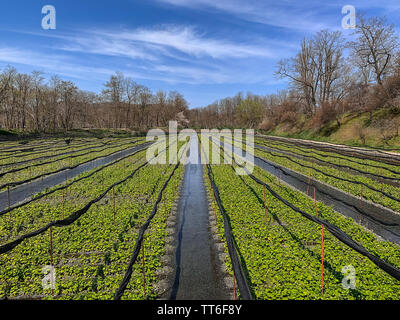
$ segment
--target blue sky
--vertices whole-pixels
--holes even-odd
[[[322,29],[341,30],[341,7],[350,4],[370,15],[385,15],[392,24],[400,19],[400,0],[348,0],[344,1],[298,0],[263,1],[245,0],[151,0],[142,1],[130,0],[97,1],[91,0],[48,0],[0,1],[0,69],[12,64],[20,72],[43,71],[47,78],[56,73],[64,79],[74,81],[81,89],[100,92],[105,82],[114,71],[119,71],[154,90],[177,90],[183,94],[192,108],[207,105],[218,99],[234,95],[239,91],[260,94],[273,93],[286,87],[286,83],[275,78],[273,73],[277,62],[296,53],[300,40]],[[56,8],[57,30],[43,30],[41,26],[42,15],[41,8],[48,3]],[[343,30],[344,35],[350,34],[350,30]]]

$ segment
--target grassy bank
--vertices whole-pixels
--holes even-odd
[[[277,136],[303,139],[347,145],[352,146],[368,147],[390,149],[400,149],[400,137],[398,134],[400,123],[400,115],[396,109],[384,108],[371,113],[366,112],[360,113],[345,113],[336,120],[330,122],[318,127],[313,124],[312,119],[307,119],[303,116],[294,123],[283,122],[278,125],[273,129],[269,131],[260,130],[259,133]]]

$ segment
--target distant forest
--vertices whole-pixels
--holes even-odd
[[[123,128],[140,131],[146,130],[153,127],[166,126],[170,119],[175,119],[176,115],[188,108],[187,102],[182,95],[174,91],[168,93],[161,91],[153,93],[146,87],[137,83],[119,72],[114,75],[104,84],[104,88],[100,94],[80,90],[73,82],[63,80],[57,76],[53,76],[48,82],[44,81],[43,73],[37,72],[26,74],[18,73],[14,67],[7,67],[0,75],[0,128],[11,130],[15,130],[35,132],[54,132],[62,130],[66,131],[79,128],[108,128],[119,129]]]

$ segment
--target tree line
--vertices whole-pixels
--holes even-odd
[[[104,84],[104,88],[100,94],[81,90],[72,82],[63,80],[57,75],[53,76],[46,82],[42,72],[35,71],[30,74],[18,73],[15,68],[8,66],[0,74],[0,128],[33,132],[54,132],[62,130],[66,131],[77,128],[111,128],[118,129],[125,128],[140,131],[153,127],[167,126],[169,120],[175,119],[175,115],[188,109],[188,104],[182,95],[176,91],[166,92],[160,90],[155,93],[145,86],[139,84],[119,71]]]
[[[204,108],[189,110],[189,118],[195,127],[239,127],[260,128],[268,131],[285,122],[296,124],[303,118],[310,119],[314,126],[318,128],[333,120],[340,126],[340,116],[349,111],[368,112],[372,116],[373,111],[384,107],[393,108],[393,112],[400,112],[400,68],[399,41],[394,25],[388,24],[386,19],[381,17],[367,17],[361,14],[357,18],[356,27],[348,40],[340,31],[323,30],[301,41],[299,50],[293,57],[281,60],[277,63],[275,74],[278,79],[286,79],[289,84],[287,89],[274,94],[264,96],[240,93],[233,97],[219,100]]]

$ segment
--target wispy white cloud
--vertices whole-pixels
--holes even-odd
[[[139,28],[128,30],[121,30],[117,29],[107,30],[92,29],[81,32],[59,33],[35,33],[27,32],[30,36],[41,37],[48,37],[53,40],[47,42],[52,51],[64,53],[58,57],[43,58],[38,54],[35,59],[25,59],[25,55],[11,54],[6,56],[10,62],[34,64],[40,67],[54,70],[58,72],[76,69],[74,65],[69,68],[67,61],[72,59],[76,65],[82,64],[72,53],[84,53],[86,58],[94,55],[96,61],[104,61],[108,56],[123,58],[118,60],[112,59],[116,69],[134,73],[135,78],[157,80],[169,82],[196,83],[232,83],[245,76],[248,72],[246,67],[237,72],[232,71],[236,66],[235,61],[240,62],[257,59],[264,59],[273,60],[294,49],[292,44],[274,40],[257,39],[252,43],[246,43],[213,37],[209,37],[191,25],[165,25],[149,28]],[[86,62],[83,67],[87,68]],[[253,79],[258,77],[249,77]]]
[[[77,79],[86,80],[94,78],[99,79],[105,79],[116,71],[119,70],[123,71],[125,75],[137,79],[153,80],[162,81],[168,83],[186,83],[190,84],[209,83],[229,83],[231,79],[230,75],[222,70],[218,70],[211,68],[199,68],[191,66],[179,66],[155,64],[149,67],[141,67],[137,68],[124,66],[125,67],[114,65],[115,69],[105,67],[93,66],[89,66],[83,62],[71,60],[71,57],[61,55],[45,54],[35,51],[11,47],[0,47],[0,62],[13,65],[13,66],[20,65],[30,66],[32,70],[41,71],[48,75],[55,74]]]
[[[35,37],[50,37],[53,41],[45,41],[50,50],[43,54],[37,51],[14,48],[0,48],[0,61],[30,65],[50,73],[56,73],[81,79],[94,74],[103,77],[112,73],[116,70],[122,70],[125,74],[138,79],[156,80],[172,83],[176,82],[192,84],[203,83],[235,83],[239,79],[253,81],[260,78],[260,74],[254,76],[246,64],[250,60],[273,60],[281,56],[285,52],[293,50],[292,44],[281,41],[267,41],[260,39],[252,43],[246,43],[213,37],[209,37],[192,26],[188,25],[165,25],[149,28],[138,28],[130,30],[101,30],[95,29],[82,32],[58,33],[46,33],[28,34]],[[109,60],[107,56],[121,58]],[[95,66],[104,61],[105,63],[98,67]],[[115,70],[106,69],[111,65]],[[87,60],[92,54],[94,59]],[[238,69],[239,64],[243,66]],[[39,49],[45,51],[45,48]]]
[[[273,0],[210,0],[154,0],[160,3],[194,9],[210,10],[223,12],[234,15],[237,19],[241,19],[249,21],[301,32],[315,32],[324,29],[339,29],[341,24],[341,7],[349,4],[355,6],[357,10],[378,10],[380,13],[389,14],[395,11],[400,11],[400,4],[399,0],[386,0],[382,1],[372,0],[354,0],[350,1],[344,0],[320,2],[322,0],[283,0],[279,1]]]
[[[223,39],[219,39],[207,37],[196,30],[193,26],[181,25],[165,25],[165,26],[148,29],[143,28],[123,31],[119,30],[114,31],[92,30],[74,37],[63,37],[67,42],[58,49],[73,51],[78,51],[108,55],[116,55],[147,60],[157,60],[160,55],[172,56],[175,58],[185,58],[177,54],[182,54],[197,58],[210,57],[215,59],[259,57],[272,58],[277,55],[269,48],[261,46],[237,43]]]
[[[319,17],[320,9],[323,7],[320,0],[296,1],[285,0],[283,1],[270,0],[266,1],[252,0],[159,0],[156,1],[171,5],[184,7],[188,8],[210,10],[216,10],[228,13],[236,16],[237,18],[282,28],[299,31],[318,31],[325,28],[330,28],[333,26]]]

